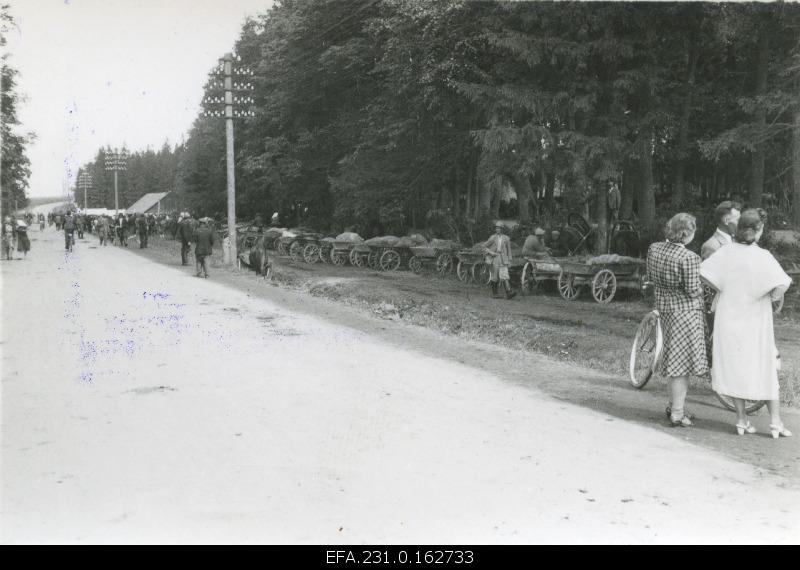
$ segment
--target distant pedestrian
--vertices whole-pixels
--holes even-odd
[[[105,215],[101,215],[96,219],[97,225],[97,231],[101,247],[102,246],[107,246],[108,244],[109,225],[107,217]]]
[[[195,246],[196,268],[198,277],[202,276],[208,278],[208,271],[209,259],[212,254],[213,246],[216,242],[216,238],[214,232],[209,226],[210,218],[204,217],[199,220],[199,226],[196,231],[194,236]]]
[[[24,222],[18,220],[16,229],[17,235],[17,250],[23,253],[25,258],[27,257],[27,253],[30,249],[30,241],[27,234],[28,229],[28,225]]]
[[[12,253],[14,245],[15,233],[13,224],[10,216],[6,216],[3,221],[2,232],[2,249],[6,260],[13,260]]]
[[[65,237],[65,250],[72,251],[75,239],[75,220],[73,215],[71,211],[67,211],[64,219],[63,226]]]
[[[194,231],[192,226],[190,214],[186,213],[182,213],[178,227],[177,234],[181,243],[181,257],[182,265],[184,266],[188,265],[188,258],[190,251],[190,244],[193,239],[193,235]]]
[[[148,230],[147,221],[143,215],[138,215],[136,220],[137,226],[137,231],[139,239],[139,248],[147,248]]]
[[[40,213],[38,216],[39,226],[40,231],[44,231],[45,225],[45,219],[44,215]]]
[[[83,239],[84,235],[85,223],[85,217],[81,214],[77,214],[75,218],[75,222],[77,234],[79,239]]]
[[[512,260],[512,255],[510,245],[510,238],[504,234],[504,226],[498,223],[495,226],[496,233],[489,238],[483,245],[484,252],[489,259],[490,267],[490,281],[493,297],[498,297],[498,284],[502,281],[507,299],[511,299],[517,294],[512,289],[510,283],[509,266]]]

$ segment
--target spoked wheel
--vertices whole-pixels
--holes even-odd
[[[302,255],[305,262],[310,264],[315,263],[320,260],[320,249],[318,245],[312,244],[307,244],[302,251]]]
[[[575,283],[575,279],[574,275],[562,272],[559,276],[558,281],[558,290],[564,300],[573,300],[577,298],[580,292],[580,288]]]
[[[423,267],[421,259],[417,256],[412,256],[408,262],[409,269],[415,273],[420,273]]]
[[[658,311],[652,311],[646,315],[637,328],[630,357],[629,370],[629,377],[633,386],[638,389],[643,388],[656,371],[660,362],[663,346],[663,334],[660,324]]]
[[[401,261],[401,257],[399,253],[392,249],[388,249],[381,255],[379,263],[381,270],[386,271],[394,271],[398,269],[400,265]]]
[[[763,401],[759,401],[745,400],[745,410],[748,415],[752,414],[764,406],[767,402]],[[725,408],[731,411],[735,411],[735,407],[733,401],[730,397],[715,392],[715,395]]]
[[[324,264],[326,264],[330,262],[330,255],[331,249],[329,248],[325,248],[321,247],[319,252],[318,259]]]
[[[347,254],[340,251],[331,250],[331,261],[334,265],[338,266],[342,266],[346,264],[347,258]]]
[[[520,287],[523,294],[531,294],[536,287],[537,283],[534,277],[534,268],[532,262],[527,262],[524,266],[520,278]]]
[[[442,253],[437,257],[436,264],[436,269],[439,274],[444,275],[448,273],[452,270],[453,262],[453,258],[451,254],[447,253]]]
[[[478,284],[483,285],[488,285],[490,281],[491,277],[491,266],[484,262],[479,262],[473,266],[472,270],[472,274],[473,278]]]
[[[466,283],[470,280],[471,273],[469,268],[467,266],[463,261],[459,260],[457,265],[456,272],[457,276],[461,282]]]
[[[366,264],[367,260],[365,255],[359,252],[351,250],[350,257],[351,265],[358,268],[364,268]]]
[[[293,262],[299,262],[302,257],[302,251],[303,247],[298,241],[294,241],[289,248],[289,256]]]
[[[613,271],[607,269],[603,269],[596,274],[592,281],[591,289],[593,297],[598,303],[607,304],[613,299],[617,289],[617,281]]]
[[[366,264],[369,268],[376,270],[380,268],[379,262],[381,255],[380,251],[378,250],[371,249],[367,257]]]

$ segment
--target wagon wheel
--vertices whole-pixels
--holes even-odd
[[[526,262],[521,273],[520,282],[520,287],[523,294],[530,294],[537,285],[537,282],[534,277],[534,270],[532,262]]]
[[[368,260],[367,256],[360,252],[354,252],[350,262],[356,267],[359,268],[363,268],[367,266],[367,262]]]
[[[436,269],[438,273],[443,275],[450,272],[452,270],[453,262],[453,258],[451,254],[447,253],[442,253],[437,257],[436,264]]]
[[[466,263],[461,260],[459,260],[457,265],[456,272],[458,278],[462,283],[467,283],[471,277],[469,269]]]
[[[401,258],[400,254],[396,251],[392,249],[388,249],[381,255],[379,263],[380,269],[384,271],[394,271],[398,269],[401,262]]]
[[[408,267],[415,273],[420,273],[422,270],[422,261],[418,256],[414,255],[414,256],[410,257],[408,261]]]
[[[302,251],[302,255],[305,262],[310,264],[315,263],[320,260],[320,249],[317,245],[313,244],[307,244]]]
[[[491,277],[491,267],[484,262],[480,262],[472,266],[472,275],[474,280],[478,283],[482,285],[488,285],[490,281]]]
[[[289,256],[293,262],[299,262],[301,258],[302,254],[302,245],[297,241],[293,241],[289,249]]]
[[[367,257],[367,266],[372,269],[376,270],[380,268],[379,263],[380,258],[381,254],[380,250],[371,249]]]
[[[347,259],[347,254],[335,250],[331,250],[331,261],[334,265],[338,266],[342,266],[346,263]]]
[[[559,292],[564,299],[569,300],[573,300],[577,298],[580,292],[580,288],[575,285],[575,277],[571,274],[562,272],[559,276],[558,281],[558,286]]]
[[[357,267],[362,267],[361,258],[360,254],[354,249],[351,249],[349,253],[349,260],[352,266]]]
[[[326,264],[330,262],[330,256],[331,248],[328,248],[320,247],[318,258],[323,264]]]
[[[605,304],[609,303],[613,298],[617,289],[617,280],[612,270],[607,269],[603,269],[594,276],[592,282],[591,289],[593,297],[598,303]]]

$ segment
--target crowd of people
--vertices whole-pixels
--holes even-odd
[[[717,227],[713,235],[704,242],[699,256],[685,247],[695,239],[696,219],[688,213],[675,214],[666,225],[665,240],[650,245],[647,257],[647,273],[655,287],[655,303],[663,325],[664,345],[660,373],[669,380],[669,402],[666,411],[672,426],[690,427],[695,417],[684,408],[691,376],[705,376],[710,371],[714,391],[733,399],[737,415],[736,432],[741,435],[757,433],[746,414],[746,400],[766,401],[770,416],[770,431],[773,438],[788,437],[793,434],[783,425],[780,414],[778,374],[780,367],[780,355],[776,347],[773,326],[772,302],[782,298],[792,281],[769,251],[758,246],[766,221],[766,213],[760,209],[741,210],[741,205],[726,200],[715,209]],[[707,307],[704,286],[713,290],[713,301]]]

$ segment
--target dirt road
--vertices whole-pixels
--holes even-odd
[[[800,537],[800,489],[797,484],[798,439],[773,441],[762,434],[744,439],[731,435],[729,416],[700,400],[706,423],[690,431],[663,428],[663,396],[656,391],[636,392],[619,385],[619,379],[536,355],[450,337],[402,323],[365,317],[343,306],[257,282],[252,276],[214,275],[208,280],[196,279],[188,268],[164,266],[125,250],[83,241],[67,256],[60,233],[31,231],[32,251],[27,261],[2,262],[2,490],[0,510],[2,542],[198,542],[433,543],[642,542],[796,543]],[[800,425],[790,411],[786,424]]]

